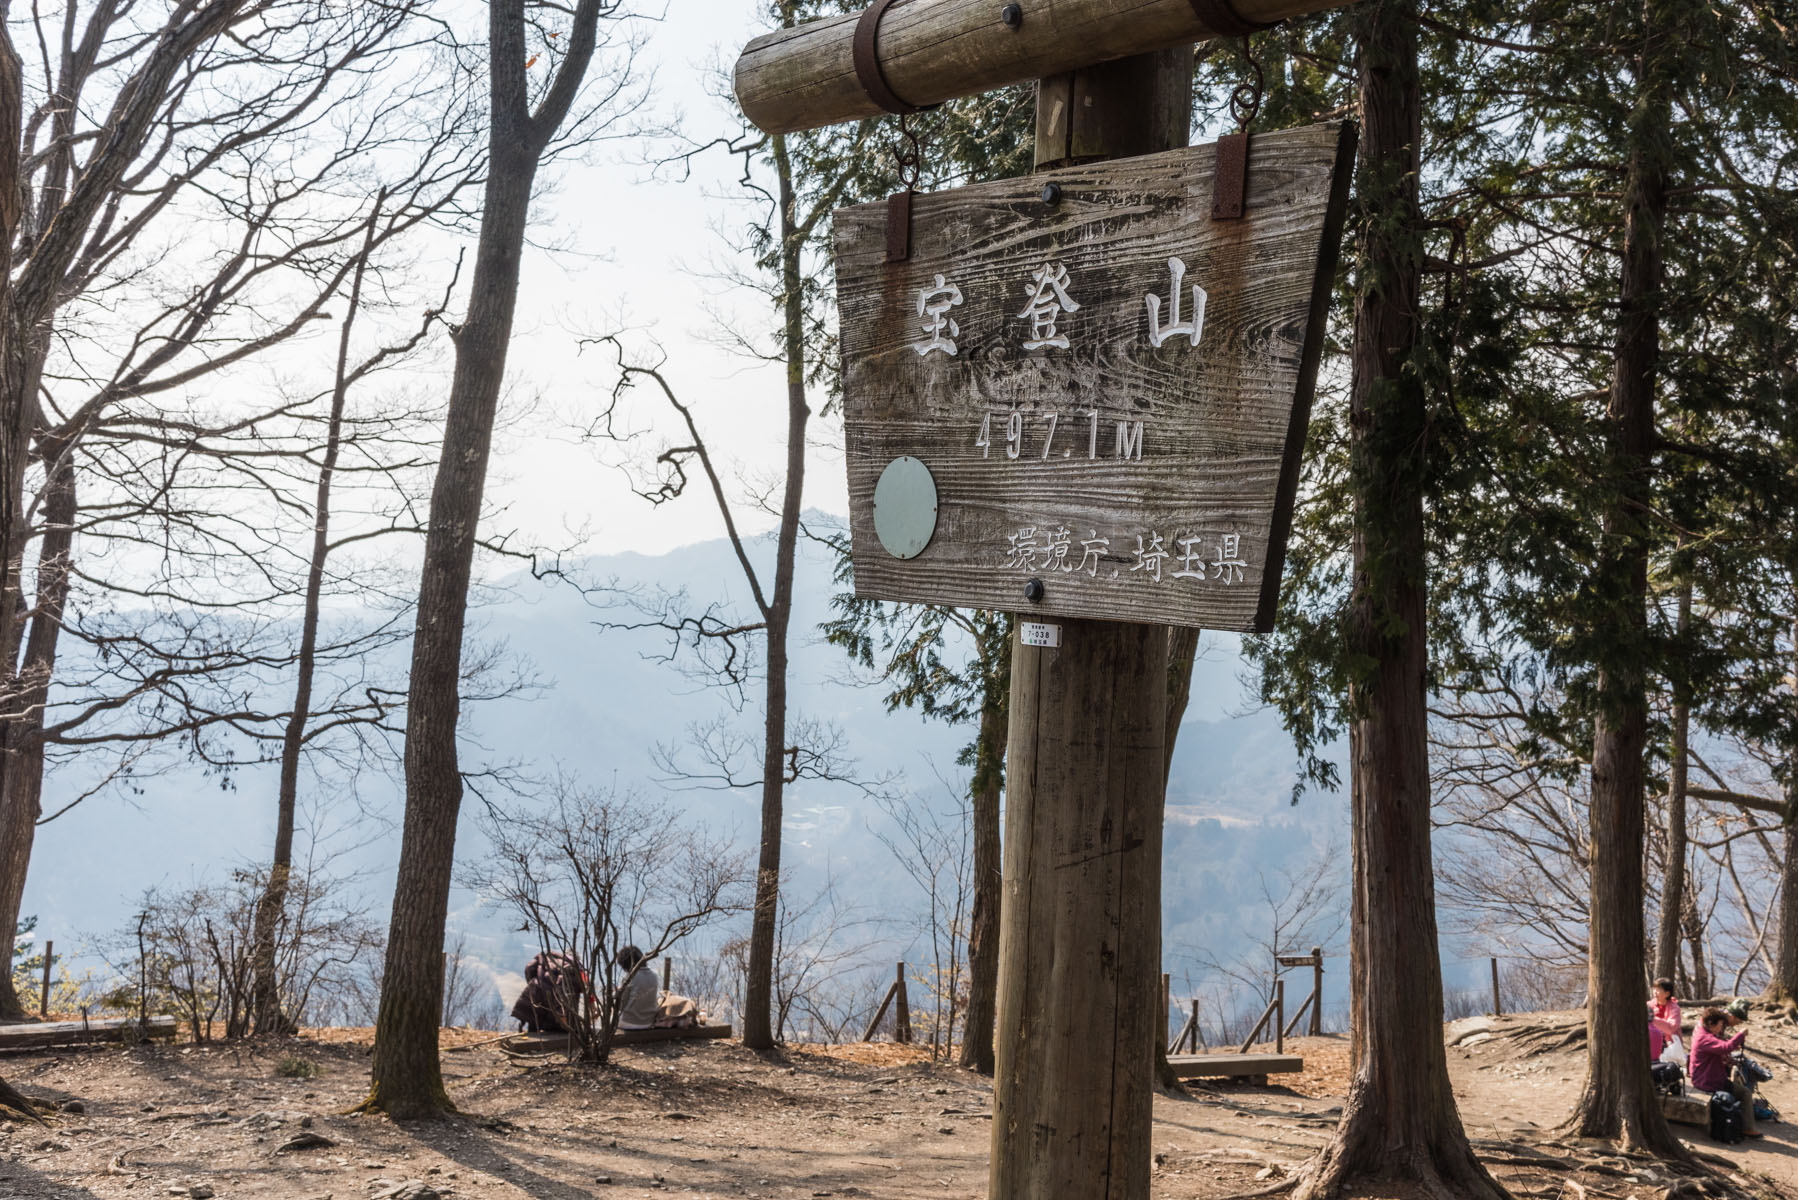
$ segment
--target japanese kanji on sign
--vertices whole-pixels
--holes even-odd
[[[1215,149],[1210,145],[911,197],[908,253],[888,262],[888,204],[866,204],[838,211],[835,228],[853,553],[857,593],[886,599],[1245,631],[1271,627],[1323,334],[1353,147],[1353,126],[1335,124],[1254,136],[1243,219],[1211,219]]]

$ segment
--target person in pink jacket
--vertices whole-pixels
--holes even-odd
[[[1743,1047],[1747,1033],[1746,1028],[1730,1037],[1722,1036],[1730,1023],[1730,1017],[1721,1008],[1706,1008],[1691,1040],[1689,1075],[1693,1088],[1704,1092],[1731,1091],[1741,1100],[1745,1134],[1759,1136],[1754,1119],[1752,1085],[1732,1076],[1732,1055]]]
[[[1668,1044],[1681,1045],[1683,1014],[1674,993],[1673,982],[1665,977],[1655,980],[1652,999],[1648,1002],[1650,1061],[1659,1061]]]

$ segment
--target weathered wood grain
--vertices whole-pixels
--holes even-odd
[[[1270,628],[1323,332],[1353,146],[1353,126],[1335,124],[1256,136],[1251,154],[1247,218],[1227,223],[1209,220],[1214,149],[1208,145],[915,197],[910,260],[886,264],[883,203],[839,210],[835,227],[849,492],[857,592],[880,598],[1247,631]],[[872,490],[886,464],[902,454],[922,459],[937,480],[937,533],[922,554],[904,561],[885,553],[872,529]],[[1167,323],[1173,257],[1185,263],[1181,316],[1190,316],[1193,283],[1209,294],[1199,343],[1180,336],[1152,346],[1147,295],[1157,295]],[[1023,348],[1036,326],[1025,313],[1034,270],[1065,267],[1067,305],[1054,328],[1069,347]],[[934,297],[937,275],[962,297],[946,314],[956,324],[955,353],[917,351],[932,340],[919,296]],[[1119,422],[1131,433],[1142,422],[1141,457],[1117,458]],[[1034,530],[1039,549],[1026,558],[1012,550],[1020,530]],[[1045,585],[1040,602],[1025,602],[1024,584],[1034,577]],[[1061,189],[1053,205],[1041,199],[1045,182]],[[1046,544],[1065,529],[1065,555]],[[975,445],[984,419],[990,445]]]
[[[1153,1047],[1166,1025],[1159,1024],[1161,802],[1167,630],[1111,622],[1069,621],[1057,650],[1014,645],[997,1022],[998,1036],[989,1194],[996,1200],[1059,1196],[1130,1200],[1148,1196]]]
[[[141,1029],[135,1018],[52,1022],[0,1026],[0,1051],[16,1051],[74,1045],[172,1039],[176,1036],[177,1022],[173,1016],[150,1017]]]
[[[647,1044],[671,1041],[722,1039],[732,1037],[733,1029],[728,1023],[670,1028],[655,1028],[640,1030],[619,1030],[614,1033],[612,1043],[613,1047]],[[531,1034],[518,1034],[504,1040],[506,1048],[519,1054],[548,1054],[567,1051],[574,1045],[568,1033],[535,1033]]]
[[[1188,44],[1216,36],[1198,17],[1188,0],[1026,0],[1022,24],[1015,30],[1002,23],[997,0],[911,0],[890,7],[881,22],[877,45],[881,72],[900,98],[920,106],[1127,57]],[[860,13],[848,13],[765,34],[751,41],[736,61],[734,93],[748,118],[768,133],[782,133],[881,114],[882,110],[867,97],[855,73],[850,43]],[[1341,0],[1233,0],[1236,11],[1250,21],[1271,22],[1341,6]]]
[[[1277,1054],[1219,1054],[1215,1055],[1169,1055],[1169,1062],[1176,1074],[1183,1078],[1235,1077],[1303,1072],[1303,1060],[1301,1056]]]

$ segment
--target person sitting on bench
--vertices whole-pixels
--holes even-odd
[[[1693,1088],[1705,1092],[1732,1091],[1741,1102],[1745,1134],[1752,1137],[1760,1136],[1755,1124],[1752,1084],[1732,1076],[1733,1054],[1742,1048],[1747,1033],[1745,1029],[1730,1038],[1723,1034],[1731,1019],[1722,1009],[1712,1007],[1706,1009],[1693,1035],[1689,1058],[1689,1075]]]
[[[619,1012],[618,1029],[623,1030],[643,1030],[656,1027],[659,1007],[659,988],[653,971],[646,965],[639,967],[645,957],[635,945],[626,945],[619,950],[615,958],[616,964],[628,974],[620,988],[618,996]]]
[[[1682,1015],[1680,1006],[1674,995],[1674,986],[1671,980],[1663,977],[1654,982],[1653,997],[1649,1003],[1650,1062],[1661,1060],[1668,1046],[1681,1047]],[[1684,1058],[1683,1054],[1677,1054],[1676,1060]]]

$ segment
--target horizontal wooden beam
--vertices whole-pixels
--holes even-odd
[[[1175,1074],[1181,1078],[1206,1077],[1230,1077],[1303,1072],[1303,1057],[1294,1055],[1266,1054],[1213,1054],[1209,1055],[1168,1055],[1168,1061]]]
[[[729,1024],[704,1025],[615,1031],[611,1045],[615,1047],[683,1040],[729,1038],[734,1030]],[[519,1054],[548,1054],[573,1048],[572,1035],[565,1033],[515,1034],[503,1040],[506,1049]]]
[[[173,1039],[178,1031],[174,1016],[151,1016],[141,1028],[136,1018],[51,1022],[0,1026],[0,1051],[26,1050],[92,1043],[144,1040]]]
[[[1130,0],[1020,0],[1021,16],[1014,27],[1002,19],[1006,0],[898,0],[880,19],[875,56],[887,86],[903,102],[920,107],[1101,63],[1226,35],[1199,16],[1200,11],[1236,13],[1247,23],[1270,23],[1344,5],[1345,0]],[[772,32],[753,39],[736,61],[735,93],[746,116],[767,133],[784,133],[878,115],[884,111],[865,91],[855,69],[852,44],[860,14],[851,12]]]

